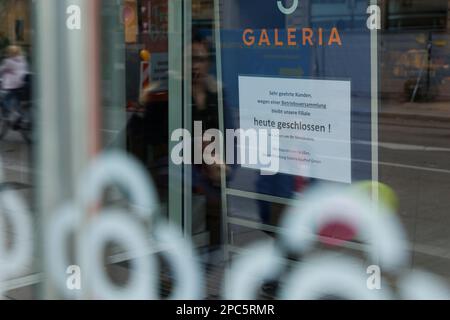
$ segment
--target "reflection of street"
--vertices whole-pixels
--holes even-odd
[[[32,188],[33,168],[30,150],[30,145],[26,143],[21,135],[17,132],[10,131],[4,139],[0,141],[0,151],[2,175],[1,187],[0,192],[5,188],[15,190],[26,202],[26,204],[30,209],[33,204],[32,199]]]
[[[19,133],[10,131],[4,139],[0,141],[0,150],[3,172],[3,182],[8,184],[17,189],[31,189],[31,182],[32,172],[30,160],[31,160],[30,149],[30,145],[25,142],[23,138]]]
[[[33,193],[33,187],[32,183],[33,173],[33,168],[30,150],[30,145],[26,143],[20,133],[16,132],[10,131],[6,137],[0,141],[0,146],[1,168],[3,173],[0,186],[0,193],[6,190],[13,190],[25,201],[25,205],[31,210],[30,212],[35,213],[36,211],[32,201]],[[33,271],[32,266],[28,266],[23,277],[6,283],[7,288],[9,289],[4,298],[7,299],[32,299],[34,285],[38,280],[38,275]]]
[[[380,180],[388,184],[396,191],[400,198],[401,208],[400,214],[410,240],[413,244],[414,256],[414,266],[426,267],[437,274],[450,278],[450,234],[449,230],[450,214],[450,120],[447,109],[440,108],[440,104],[408,104],[405,108],[401,108],[402,104],[398,103],[386,111],[392,114],[380,116]]]

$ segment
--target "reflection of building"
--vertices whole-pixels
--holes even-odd
[[[127,105],[132,108],[136,107],[141,92],[144,86],[143,82],[148,83],[157,84],[157,92],[167,92],[168,86],[168,5],[167,0],[124,0],[123,14],[125,30],[126,54],[126,67],[128,75],[130,75],[127,79]],[[144,66],[141,56],[142,49],[148,51],[149,55],[148,67]]]
[[[449,1],[447,0],[429,0],[425,1],[421,0],[392,0],[388,1],[384,0],[382,1],[384,21],[384,28],[388,30],[428,29],[439,30],[445,30],[447,26],[448,5]]]
[[[411,85],[419,84],[419,93],[423,93],[423,88],[435,97],[450,95],[450,53],[447,45],[450,40],[447,33],[450,29],[449,0],[379,0],[382,16],[382,29],[378,51],[380,56],[380,96],[397,96],[403,92],[406,99],[411,92]],[[153,64],[150,75],[155,77],[150,80],[163,83],[162,89],[167,91],[167,68],[168,60],[167,17],[168,13],[166,0],[122,0],[124,7],[125,34],[127,53],[127,72],[136,76],[127,80],[127,99],[132,106],[138,99],[141,74],[139,53],[143,48],[151,52]],[[299,8],[295,13],[286,17],[285,24],[298,27],[319,25],[322,27],[337,26],[341,29],[365,28],[367,0],[311,0],[300,1]],[[214,14],[213,0],[192,0],[193,29],[213,42]],[[227,14],[235,21],[237,0],[222,1],[226,10],[231,10],[235,14]],[[266,26],[273,17],[270,12],[261,12],[261,23]],[[433,47],[429,66],[427,48],[429,35],[431,34]],[[232,21],[221,21],[222,26],[231,27]],[[22,0],[13,3],[23,3],[28,1]]]
[[[381,82],[380,95],[385,96],[401,97],[408,100],[413,100],[413,94],[416,98],[437,99],[449,99],[450,85],[450,53],[448,44],[450,40],[448,33],[449,27],[449,16],[450,0],[430,0],[426,1],[416,0],[385,0],[381,2],[383,15],[382,20],[382,31],[379,51],[380,57]]]
[[[378,50],[380,57],[380,95],[386,97],[399,97],[412,100],[413,91],[420,97],[431,99],[450,98],[450,52],[448,44],[450,40],[448,33],[450,29],[450,0],[380,0],[382,28]],[[311,24],[326,25],[339,25],[339,28],[352,29],[358,26],[365,26],[366,14],[358,15],[354,12],[364,12],[368,2],[364,0],[343,0],[339,1],[317,0],[311,0],[310,13]]]
[[[424,29],[443,30],[447,28],[449,0],[380,0],[379,3],[382,10],[382,24],[384,30],[399,30]],[[363,22],[367,19],[366,15],[355,14],[355,12],[365,12],[363,9],[367,7],[368,0],[345,0],[337,1],[311,0],[311,22],[323,25],[328,22],[335,24],[338,20],[342,27],[351,27],[358,22]]]
[[[0,37],[4,41],[7,39],[9,43],[19,44],[23,46],[29,46],[31,42],[31,0],[5,0],[0,2]]]
[[[340,29],[347,28],[353,28],[357,25],[363,24],[367,18],[366,16],[361,14],[362,12],[366,12],[365,8],[367,7],[368,0],[351,0],[331,1],[311,0],[310,10],[311,20],[311,25],[330,26],[338,25]]]

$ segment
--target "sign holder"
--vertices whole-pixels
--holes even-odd
[[[140,66],[140,95],[141,97],[143,93],[150,85],[150,62],[146,61],[141,61]]]

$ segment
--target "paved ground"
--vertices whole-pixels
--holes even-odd
[[[380,115],[383,117],[392,116],[390,117],[400,116],[404,118],[408,118],[412,119],[421,120],[427,119],[432,120],[446,120],[450,118],[449,103],[440,101],[434,102],[413,103],[409,102],[389,101],[382,101],[380,108]]]
[[[389,113],[389,116],[380,116],[380,179],[394,188],[400,197],[401,205],[401,216],[414,249],[414,266],[423,266],[436,273],[446,277],[450,281],[450,148],[450,103],[426,103],[418,104],[389,102],[381,105],[382,113]]]

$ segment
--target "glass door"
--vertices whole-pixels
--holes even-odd
[[[448,231],[449,151],[449,1],[345,0],[337,1],[247,0],[0,0],[0,248],[0,296],[9,299],[256,299],[405,299],[448,298]]]

